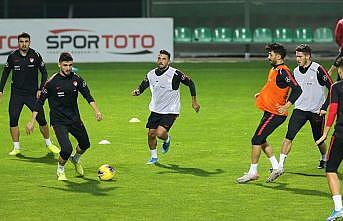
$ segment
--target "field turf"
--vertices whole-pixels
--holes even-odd
[[[97,103],[104,116],[103,122],[96,122],[93,112],[84,99],[80,95],[79,103],[81,114],[90,136],[91,147],[81,159],[85,168],[85,178],[76,178],[73,166],[70,162],[66,166],[67,182],[57,182],[56,175],[57,157],[47,153],[36,123],[34,135],[29,136],[25,135],[25,126],[31,115],[25,107],[20,120],[22,155],[17,157],[9,156],[8,152],[12,149],[8,121],[9,79],[0,109],[0,220],[126,220],[130,221],[141,220],[197,220],[215,221],[222,220],[259,221],[264,220],[307,221],[325,220],[334,207],[329,193],[324,171],[316,169],[320,155],[312,139],[309,124],[305,126],[297,136],[286,164],[286,173],[274,183],[265,183],[270,166],[269,160],[262,154],[259,166],[260,180],[242,185],[235,183],[236,178],[247,172],[250,164],[251,138],[261,117],[261,112],[255,107],[253,95],[264,85],[270,65],[262,60],[248,63],[176,63],[172,66],[178,68],[191,76],[196,85],[201,110],[196,114],[192,108],[189,89],[181,84],[182,104],[182,112],[171,130],[172,140],[170,151],[163,157],[160,152],[161,141],[158,143],[160,164],[153,166],[144,164],[150,156],[147,145],[147,133],[145,125],[149,112],[150,90],[138,97],[131,97],[131,90],[137,87],[148,71],[156,65],[149,63],[74,64],[79,68],[80,75],[86,80]],[[97,167],[107,163],[116,168],[117,172],[114,180],[107,182],[97,181]],[[278,159],[281,143],[286,131],[288,120],[268,138]],[[57,68],[55,63],[48,66],[50,76]],[[132,116],[140,119],[141,123],[128,123]],[[98,142],[104,139],[109,140],[111,145],[99,145]],[[51,128],[52,140],[56,145],[57,141]],[[324,66],[329,68],[329,63],[324,61]],[[48,107],[46,102],[45,108],[47,113]],[[76,141],[72,139],[74,146]]]

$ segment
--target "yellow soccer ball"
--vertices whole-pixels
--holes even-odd
[[[107,164],[100,166],[98,170],[98,177],[99,179],[104,181],[111,180],[114,176],[116,172],[114,168]]]

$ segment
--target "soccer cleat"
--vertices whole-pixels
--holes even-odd
[[[343,209],[342,209],[339,211],[333,210],[333,211],[329,217],[328,216],[327,221],[333,221],[337,220],[337,218],[343,218]],[[338,219],[340,220],[342,219]]]
[[[168,141],[163,142],[162,149],[161,147],[161,152],[162,154],[166,154],[168,152],[170,144],[171,138],[169,135],[169,141],[167,142]]]
[[[248,183],[247,182],[256,180],[260,177],[259,176],[258,174],[252,175],[251,175],[247,173],[243,173],[245,174],[241,177],[237,178],[236,182],[240,184],[244,183]]]
[[[152,164],[156,164],[158,162],[158,158],[153,158],[153,157],[145,164],[151,165]]]
[[[281,169],[274,169],[271,173],[267,180],[265,181],[268,183],[275,181],[276,179],[284,173],[284,169],[283,168]]]
[[[80,162],[81,161],[77,162],[74,160],[74,156],[71,157],[71,162],[74,164],[76,173],[79,175],[77,176],[84,176],[84,170]]]
[[[51,144],[46,147],[53,153],[58,154],[60,151],[60,149],[56,146],[52,144]]]
[[[317,169],[322,169],[326,168],[326,161],[322,160],[320,160],[320,162],[318,166],[317,165]]]
[[[65,174],[65,172],[60,172],[62,173],[57,172],[57,176],[59,181],[67,181],[68,180]]]
[[[14,156],[20,154],[21,153],[20,149],[15,149],[15,148],[10,152],[9,153],[10,156]]]

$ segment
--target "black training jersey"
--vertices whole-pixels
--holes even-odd
[[[21,55],[18,49],[14,51],[8,56],[6,64],[4,66],[2,75],[0,83],[0,92],[3,92],[6,82],[11,71],[12,71],[11,93],[21,95],[35,95],[38,89],[42,88],[47,79],[47,71],[44,63],[40,54],[32,49],[30,47],[26,56]],[[38,68],[42,74],[40,86],[38,86]]]
[[[330,93],[330,101],[329,112],[327,122],[327,126],[331,126],[333,123],[336,116],[337,116],[335,128],[336,133],[339,133],[341,137],[343,134],[343,115],[342,117],[343,111],[343,81],[338,81],[332,85]]]
[[[82,95],[89,103],[94,101],[93,97],[91,96],[90,91],[86,83],[80,76],[73,72],[72,72],[67,76],[63,76],[59,73],[55,73],[45,84],[42,90],[41,96],[37,101],[34,110],[38,112],[39,108],[44,105],[45,100],[48,99],[50,110],[50,121],[51,125],[67,125],[71,124],[75,122],[81,121],[77,101],[79,91]]]

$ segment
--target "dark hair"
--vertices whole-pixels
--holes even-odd
[[[73,58],[71,54],[67,52],[63,52],[62,54],[61,52],[59,59],[59,63],[60,63],[64,61],[73,61]]]
[[[280,55],[282,59],[284,59],[286,55],[286,50],[284,46],[278,43],[269,43],[271,44],[267,44],[265,48],[266,51],[269,52],[273,51],[273,52],[278,54]]]
[[[170,53],[168,51],[164,50],[160,50],[160,52],[158,53],[162,54],[167,55],[170,60]]]
[[[19,34],[17,38],[19,42],[19,38],[28,38],[30,41],[30,35],[28,33],[24,32],[20,33],[22,34]]]
[[[299,44],[301,45],[297,46],[295,51],[298,52],[303,52],[303,53],[311,55],[312,50],[310,46],[306,44]]]
[[[341,58],[338,58],[336,63],[337,65],[337,67],[342,67],[343,69],[343,57],[339,57]]]

